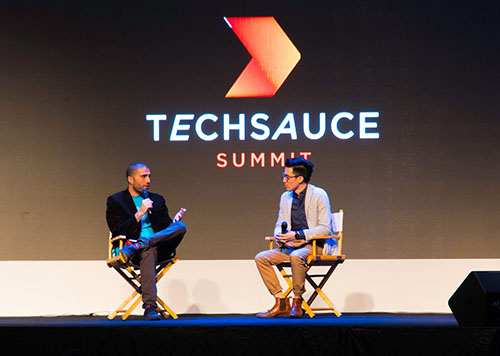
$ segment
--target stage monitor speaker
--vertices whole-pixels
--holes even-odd
[[[472,271],[466,278],[450,298],[448,304],[460,326],[500,326],[500,271]]]

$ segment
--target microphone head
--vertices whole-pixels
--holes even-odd
[[[144,197],[143,198],[147,199],[149,198],[149,194],[147,189],[143,189],[142,192],[142,194],[140,194]]]
[[[284,234],[286,233],[287,229],[287,222],[285,221],[283,221],[281,225],[281,233]]]

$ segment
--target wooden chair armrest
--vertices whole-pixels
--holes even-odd
[[[109,235],[108,246],[108,266],[110,266],[110,267],[115,265],[116,261],[112,260],[113,259],[112,254],[113,250],[113,246],[115,242],[119,242],[119,246],[120,250],[123,246],[124,242],[127,238],[123,235],[112,237],[110,231]]]
[[[120,236],[116,236],[112,238],[110,239],[112,240],[110,240],[112,244],[117,241],[124,240],[128,239],[127,238],[127,237],[123,235],[118,235]]]
[[[307,238],[307,240],[319,240],[331,238],[338,238],[341,236],[339,235],[329,235],[327,236],[315,236]],[[274,241],[275,239],[275,237],[269,236],[264,238],[266,239],[264,240],[269,241]]]
[[[106,260],[108,267],[120,267],[124,265],[120,258],[120,256],[114,256],[116,257],[111,257]]]
[[[264,238],[266,239],[264,240],[269,241],[269,249],[272,250],[273,250],[274,246],[273,247],[273,243],[275,239],[276,238],[272,236],[268,236]]]
[[[308,240],[312,240],[313,242],[313,250],[312,259],[316,259],[317,255],[316,254],[316,240],[321,240],[335,238],[340,238],[340,235],[329,235],[325,236],[313,236],[306,239]],[[310,263],[310,260],[309,261]]]
[[[318,236],[308,237],[307,240],[319,240],[333,238],[338,238],[341,236],[339,235],[329,235],[327,236]]]

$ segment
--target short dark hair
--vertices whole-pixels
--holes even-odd
[[[298,176],[300,176],[304,177],[304,181],[305,183],[309,183],[314,167],[313,163],[301,157],[297,157],[297,158],[290,159],[286,159],[285,164],[285,166],[289,168],[293,168],[293,172]]]
[[[138,169],[141,168],[145,167],[146,168],[150,168],[144,163],[140,162],[136,162],[131,164],[127,167],[126,173],[126,177],[133,176]]]

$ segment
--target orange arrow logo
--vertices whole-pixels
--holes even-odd
[[[299,61],[301,56],[299,52],[273,17],[233,17],[227,18],[223,18],[245,47],[252,57],[250,61],[228,92],[225,97],[227,98],[246,97],[273,97],[278,90]]]

